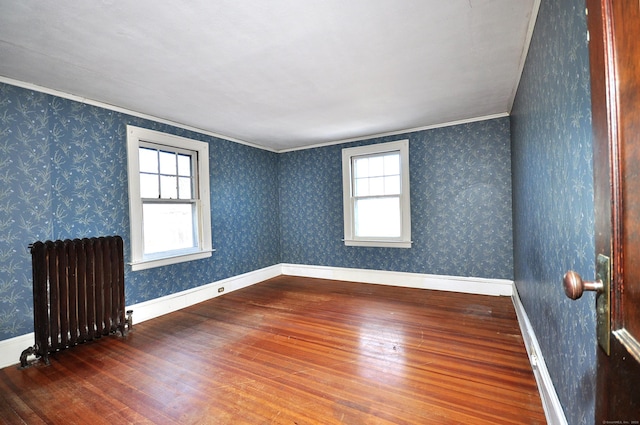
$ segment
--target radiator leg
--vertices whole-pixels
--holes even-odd
[[[45,362],[46,366],[50,364],[48,357],[48,352],[43,356],[38,354],[38,349],[36,345],[29,347],[22,352],[20,356],[20,366],[17,368],[21,370],[30,366],[38,360],[38,357]],[[35,355],[37,358],[30,362],[26,358],[31,355]]]
[[[29,363],[27,360],[28,355],[32,355],[36,354],[36,348],[37,347],[33,346],[26,349],[21,353],[20,358],[20,364],[19,369],[24,369],[31,365]]]
[[[132,319],[133,310],[128,310],[126,311],[127,317],[127,321],[126,319],[127,325],[127,331],[132,331],[133,322]]]

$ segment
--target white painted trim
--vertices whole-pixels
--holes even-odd
[[[18,365],[21,353],[26,349],[33,346],[35,342],[35,336],[33,332],[8,339],[0,341],[0,368],[7,367],[13,365]]]
[[[379,284],[394,286],[467,293],[498,296],[512,296],[513,281],[509,280],[422,274],[414,273],[361,269],[345,268],[291,264],[282,264],[282,274],[296,276],[349,281],[362,283]]]
[[[126,307],[127,310],[133,310],[133,320],[134,324],[149,320],[234,291],[272,278],[281,275],[281,265],[277,264],[272,266],[239,275],[162,297],[132,305]],[[35,341],[34,332],[0,341],[0,368],[17,365],[22,351],[34,345]],[[219,287],[224,287],[224,292],[218,293]]]
[[[206,135],[252,147],[276,153],[275,149],[265,147],[257,144],[194,127],[182,124],[176,122],[109,104],[53,89],[48,88],[34,84],[2,76],[0,76],[0,82],[30,90],[32,90],[66,99],[101,108],[153,121],[159,123],[165,124]]]
[[[515,84],[509,100],[509,115],[511,112],[515,100],[524,69],[530,45],[533,35],[541,1],[542,0],[534,0],[534,3],[532,7],[532,11],[528,26],[522,53],[520,58],[519,67],[516,84]]]
[[[129,190],[130,227],[131,249],[131,264],[132,271],[136,271],[205,258],[211,257],[213,250],[212,246],[211,219],[209,149],[209,143],[131,125],[126,125],[127,139],[127,163]],[[189,155],[196,170],[195,175],[196,181],[194,190],[198,193],[194,196],[197,210],[197,230],[198,242],[196,247],[179,251],[173,251],[160,257],[156,254],[155,258],[145,258],[143,247],[144,243],[143,228],[143,202],[140,191],[140,174],[139,153],[140,147],[150,147],[154,149],[160,149],[159,145],[166,146],[173,152],[183,152]]]
[[[499,296],[512,296],[513,282],[509,280],[435,275],[373,270],[289,264],[278,264],[264,268],[151,300],[127,306],[127,310],[133,310],[133,321],[134,325],[190,306],[239,289],[244,288],[281,275],[308,277],[414,288]],[[23,350],[35,344],[34,332],[0,341],[0,368],[16,365]],[[218,293],[219,287],[224,287],[224,292]]]
[[[501,118],[509,116],[509,112],[502,112],[500,113],[464,119],[460,120],[442,123],[419,127],[399,130],[390,132],[373,134],[323,143],[286,149],[277,150],[277,153],[283,153],[335,145],[352,142],[368,140],[383,137],[408,134],[409,133],[459,125]]]
[[[515,284],[513,290],[512,299],[526,348],[537,384],[548,425],[567,425],[567,421],[564,412],[545,362],[533,328],[516,289]]]
[[[279,264],[232,277],[201,286],[129,306],[126,308],[133,310],[133,321],[135,329],[135,324],[161,316],[222,295],[240,289],[247,287],[272,278],[281,275],[281,267]],[[219,287],[224,287],[224,292],[220,293],[217,291]]]
[[[411,248],[411,225],[410,202],[409,139],[398,140],[398,141],[347,148],[342,149],[343,202],[344,226],[344,242],[346,246],[387,247],[394,248]],[[382,236],[370,237],[361,237],[356,234],[356,196],[354,186],[355,179],[353,166],[354,158],[362,156],[380,155],[395,152],[399,153],[400,180],[400,192],[398,196],[400,211],[400,233],[399,237],[387,238]]]
[[[0,82],[19,87],[67,99],[121,113],[176,127],[240,144],[275,153],[283,153],[309,149],[377,138],[446,127],[506,117],[510,114],[506,112],[425,126],[369,135],[323,143],[279,150],[217,133],[139,112],[83,97],[11,78],[0,76]],[[538,6],[541,0],[536,0]],[[512,98],[510,107],[514,103]],[[534,8],[537,16],[537,8]],[[521,66],[524,67],[524,61]],[[513,96],[515,99],[515,90]]]

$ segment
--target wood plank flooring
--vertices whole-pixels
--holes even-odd
[[[125,337],[110,337],[52,355],[51,366],[35,365],[23,371],[11,366],[0,371],[0,422],[14,424],[307,424],[546,424],[535,381],[529,364],[511,300],[507,297],[493,297],[282,276],[137,325],[134,317],[134,331]]]

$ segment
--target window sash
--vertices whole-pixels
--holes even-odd
[[[142,270],[181,262],[210,257],[212,252],[210,195],[209,188],[209,147],[207,143],[169,134],[127,125],[127,158],[128,162],[131,250],[131,266],[133,271]],[[148,248],[145,254],[144,224],[143,207],[155,204],[162,204],[191,205],[193,239],[193,247],[182,245],[177,249],[159,252],[151,252]],[[156,175],[160,175],[160,171],[165,174],[181,177],[191,174],[191,192],[188,199],[172,199],[141,197],[140,175]],[[166,169],[160,170],[160,163],[156,171],[152,167],[140,169],[140,149],[148,147],[176,154],[176,171],[170,165],[168,174]],[[181,158],[183,154],[190,155],[190,172]],[[159,192],[155,192],[153,196],[160,196]]]
[[[388,238],[390,239],[402,237],[401,196],[380,196],[376,197],[366,197],[354,198],[354,238],[367,238],[376,239]],[[397,202],[387,202],[395,200]]]
[[[399,150],[379,153],[353,156],[351,159],[352,173],[352,194],[357,197],[376,196],[400,195],[402,191],[402,183],[401,154]]]
[[[156,165],[155,169],[144,169],[140,163],[141,192],[143,191],[142,182],[143,176],[148,183],[154,184],[151,182],[157,178],[157,198],[164,199],[181,199],[190,200],[199,199],[198,192],[198,153],[195,151],[155,143],[145,142],[140,142],[139,149],[139,154],[146,150],[153,151],[156,155]],[[163,168],[161,154],[168,153],[175,157],[175,168],[169,172]],[[188,158],[188,164],[189,172],[185,174],[184,170],[185,166],[181,164],[180,158]],[[168,188],[174,193],[171,189],[175,189],[175,196],[164,196],[167,192]],[[145,196],[141,193],[142,199],[154,199],[148,196]],[[175,185],[171,187],[171,180],[175,180]],[[184,193],[188,190],[187,197]],[[149,191],[143,194],[148,195]],[[188,183],[188,188],[184,186]]]
[[[198,212],[199,204],[197,200],[191,200],[187,201],[179,200],[151,199],[142,199],[143,219],[143,259],[151,259],[200,251],[198,220]],[[156,211],[155,218],[149,207],[163,207],[177,206],[172,210],[168,207],[166,212],[162,209]],[[189,206],[187,211],[179,211],[179,206]],[[170,218],[162,215],[168,213],[175,215]],[[185,214],[189,217],[187,221],[183,221]],[[166,249],[157,249],[161,247]]]
[[[408,158],[408,139],[396,142],[392,142],[342,149],[343,173],[344,237],[345,246],[369,246],[411,248],[411,239]],[[382,226],[380,232],[376,234],[374,222],[367,222],[365,232],[358,222],[358,202],[363,205],[369,201],[374,205],[377,200],[381,202],[385,200],[397,199],[399,212],[388,210],[386,214],[387,219],[395,220],[395,230],[391,232],[391,226]],[[361,159],[383,158],[399,154],[399,166],[389,167],[389,172],[384,171],[364,172],[358,169],[357,161]],[[392,188],[386,188],[378,182],[378,190],[374,191],[372,196],[370,191],[359,191],[356,186],[361,178],[379,179],[398,178],[399,182],[395,181]]]

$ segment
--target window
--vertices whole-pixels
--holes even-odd
[[[408,146],[408,140],[342,149],[344,215],[344,237],[345,245],[356,246],[411,248],[411,242]]]
[[[127,125],[128,169],[131,235],[132,270],[141,270],[181,262],[210,257],[212,252],[209,189],[209,181],[208,144],[172,135]]]

